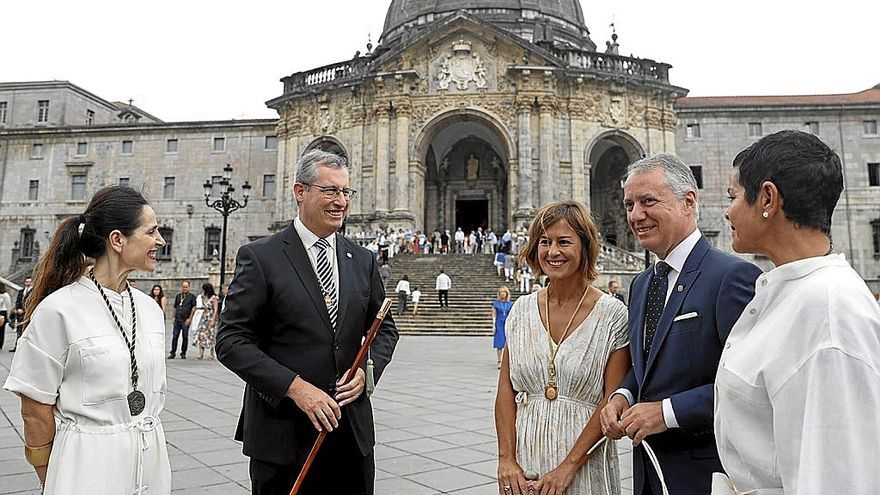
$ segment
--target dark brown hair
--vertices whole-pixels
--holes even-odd
[[[580,269],[586,280],[594,280],[598,275],[597,261],[599,253],[599,234],[594,220],[591,214],[584,205],[575,201],[561,201],[547,204],[538,211],[529,228],[529,239],[524,249],[520,251],[519,258],[520,263],[527,263],[531,268],[533,273],[537,276],[545,275],[541,269],[538,257],[540,239],[549,227],[559,221],[565,220],[578,236],[582,244],[581,263]]]
[[[32,293],[26,303],[25,320],[27,324],[36,306],[51,293],[73,282],[83,275],[87,267],[106,253],[108,236],[116,229],[126,236],[131,236],[140,224],[143,206],[149,205],[146,199],[134,189],[124,186],[110,186],[101,189],[94,195],[83,214],[64,219],[57,228],[46,252],[42,255],[35,268]]]

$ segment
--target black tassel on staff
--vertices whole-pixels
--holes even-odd
[[[371,344],[392,304],[391,299],[385,298],[380,308],[352,365],[344,377],[344,384],[350,382],[354,377],[358,369],[366,357]],[[308,472],[311,467],[322,444],[327,434],[327,429],[322,429],[315,441],[303,466],[297,477],[292,489],[289,495],[296,495],[301,487]]]

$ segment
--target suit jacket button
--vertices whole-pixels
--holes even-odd
[[[334,351],[338,351],[340,350],[340,346],[338,342],[334,342]]]

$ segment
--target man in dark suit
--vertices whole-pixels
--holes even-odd
[[[626,304],[626,300],[623,295],[619,292],[620,286],[619,282],[616,280],[611,280],[608,284],[608,293],[613,297]]]
[[[627,435],[636,443],[646,440],[656,452],[670,493],[678,495],[703,495],[710,492],[711,474],[722,469],[716,448],[713,427],[714,380],[723,347],[733,325],[754,294],[754,283],[761,271],[755,265],[711,247],[696,226],[697,186],[690,168],[674,155],[663,153],[641,160],[629,166],[624,189],[624,201],[630,228],[642,246],[656,255],[659,261],[634,279],[629,294],[630,345],[633,367],[601,413],[601,424],[606,436],[615,439]],[[661,495],[659,479],[642,447],[634,450],[633,493],[637,495]]]
[[[243,453],[249,457],[253,494],[288,494],[320,429],[330,431],[299,494],[372,494],[374,477],[373,447],[375,440],[371,403],[364,391],[366,378],[363,366],[349,384],[341,383],[385,297],[384,288],[372,253],[336,233],[344,221],[353,191],[349,187],[349,174],[344,158],[315,149],[305,154],[296,165],[294,191],[299,210],[297,218],[283,232],[246,244],[238,250],[235,273],[228,290],[216,340],[217,358],[246,382],[243,406],[235,438],[243,442]],[[376,381],[390,361],[399,335],[389,314],[383,322],[370,350]]]

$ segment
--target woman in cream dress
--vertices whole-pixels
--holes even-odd
[[[128,288],[127,275],[134,270],[154,271],[157,250],[165,244],[158,230],[155,214],[138,192],[126,187],[114,186],[98,190],[84,214],[62,220],[46,253],[37,265],[33,292],[26,307],[27,329],[22,335],[4,388],[20,395],[27,459],[34,467],[46,494],[93,495],[169,494],[171,489],[170,466],[160,417],[165,401],[164,317],[160,308],[146,293]],[[94,266],[86,265],[86,256],[94,260]]]
[[[621,302],[590,285],[597,275],[595,263],[598,255],[598,233],[590,215],[581,204],[569,201],[549,204],[537,213],[522,257],[538,275],[546,274],[550,280],[548,288],[522,297],[515,303],[507,320],[507,348],[503,356],[495,413],[499,447],[498,490],[502,495],[531,493],[579,495],[620,493],[617,453],[614,444],[604,444],[597,412],[622,380],[630,365],[628,346],[627,309]]]

